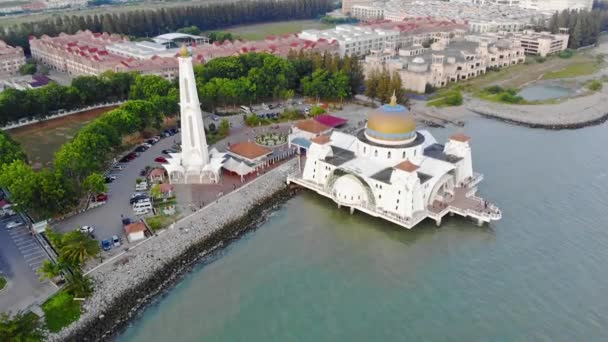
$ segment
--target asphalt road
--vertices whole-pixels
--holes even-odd
[[[6,224],[9,222],[19,218],[19,216],[14,216],[9,219],[0,220],[0,270],[2,274],[8,281],[8,283],[4,290],[0,291],[0,312],[17,312],[25,309],[33,303],[39,302],[44,299],[57,288],[48,281],[41,282],[36,271],[40,266],[44,260],[48,258],[40,246],[30,234],[25,225],[18,228],[14,228],[10,230],[6,229]]]

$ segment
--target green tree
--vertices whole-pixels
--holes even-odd
[[[31,63],[27,63],[23,65],[22,65],[19,70],[22,75],[32,75],[36,73],[37,69],[37,68],[36,64]]]
[[[107,187],[105,183],[105,178],[102,174],[98,173],[92,173],[86,177],[83,183],[83,186],[86,191],[92,194],[95,193],[102,193],[107,191]]]
[[[26,161],[26,155],[22,150],[19,144],[15,141],[4,131],[0,131],[0,170],[3,165],[11,163],[16,160]]]
[[[311,107],[310,116],[314,117],[325,113],[325,109],[321,108],[323,107],[316,106]]]
[[[6,313],[2,313],[0,316],[0,341],[23,342],[35,342],[42,341],[45,336],[40,319],[39,317],[32,313],[18,313],[11,317]]]
[[[80,232],[76,230],[63,234],[62,239],[62,246],[59,252],[60,256],[64,258],[66,262],[70,265],[78,266],[79,267],[83,265],[89,260],[99,255],[100,249],[98,242],[90,237],[89,235],[80,233]]]
[[[230,128],[230,124],[228,120],[224,119],[222,120],[221,120],[218,131],[218,133],[221,137],[225,137],[228,136]]]

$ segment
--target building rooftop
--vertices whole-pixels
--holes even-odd
[[[323,124],[317,121],[312,119],[311,119],[300,121],[295,124],[295,125],[298,129],[315,134],[318,134],[323,133],[331,129],[331,127]]]
[[[138,221],[124,226],[124,229],[127,235],[130,234],[144,231],[146,230],[146,226],[145,225],[142,221]]]
[[[321,135],[317,137],[316,137],[310,140],[313,142],[322,145],[326,144],[330,142],[331,142],[331,138],[325,135]]]
[[[325,161],[330,164],[335,166],[339,166],[347,162],[356,158],[354,152],[352,151],[335,146],[331,145],[332,152],[332,156],[325,158]]]
[[[419,169],[419,167],[408,160],[406,160],[394,166],[395,169],[398,169],[407,172],[414,172]]]
[[[451,136],[450,135],[450,140],[453,140],[461,142],[468,142],[470,139],[470,137],[464,134],[460,133],[456,134],[455,134]]]
[[[240,142],[230,145],[228,149],[231,152],[247,159],[252,160],[272,153],[272,150],[263,146],[261,146],[253,142],[247,141],[243,141],[245,142]]]
[[[444,145],[439,144],[435,144],[431,145],[424,149],[424,155],[428,157],[446,162],[454,164],[463,159],[453,155],[449,155],[444,153]]]
[[[314,120],[326,126],[332,127],[335,128],[344,125],[348,120],[338,117],[326,114],[322,114],[315,117]]]

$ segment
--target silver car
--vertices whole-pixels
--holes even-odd
[[[18,220],[13,220],[15,221],[11,221],[6,224],[6,228],[10,230],[11,229],[23,226],[24,224],[23,222]]]

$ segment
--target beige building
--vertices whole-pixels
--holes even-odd
[[[26,63],[26,61],[22,47],[13,47],[0,40],[0,77],[5,76],[9,76],[18,74],[20,67]]]
[[[427,83],[437,88],[446,86],[451,83],[462,81],[482,75],[492,68],[501,68],[520,63],[525,61],[524,49],[514,41],[504,40],[494,43],[459,38],[451,40],[444,39],[434,43],[428,49],[419,44],[413,44],[407,47],[403,47],[396,52],[392,51],[379,51],[365,58],[364,69],[367,75],[374,70],[386,69],[391,73],[395,71],[399,73],[404,88],[419,93],[424,93]]]
[[[471,39],[485,40],[489,42],[496,42],[502,40],[511,40],[522,46],[526,54],[531,55],[536,55],[544,57],[549,55],[558,53],[567,49],[569,38],[568,29],[560,29],[561,33],[556,34],[552,34],[549,32],[535,32],[530,30],[526,30],[521,32],[505,32],[489,33],[481,35],[470,36]]]

